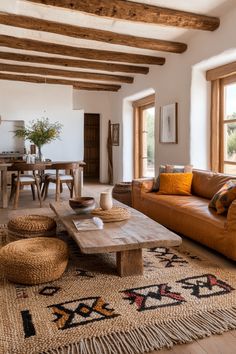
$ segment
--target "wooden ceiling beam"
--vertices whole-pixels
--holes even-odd
[[[29,63],[34,63],[51,65],[62,66],[67,68],[70,67],[89,69],[99,70],[111,72],[118,72],[140,74],[148,74],[149,70],[149,67],[131,65],[121,64],[106,63],[93,61],[82,60],[63,58],[58,57],[38,56],[34,55],[17,53],[7,52],[0,52],[0,59],[15,61]]]
[[[169,26],[191,29],[214,31],[219,27],[220,22],[219,18],[172,9],[160,7],[152,5],[135,2],[120,0],[91,0],[87,1],[75,0],[27,0],[27,1],[39,4],[61,7],[66,9],[75,10],[94,15],[99,16],[122,20]]]
[[[35,51],[74,57],[105,61],[121,62],[125,62],[137,64],[163,65],[165,62],[165,58],[137,54],[133,54],[122,52],[120,52],[101,50],[84,48],[65,45],[35,40],[4,35],[0,35],[0,46],[17,49]]]
[[[111,81],[127,83],[133,83],[133,77],[122,76],[116,75],[112,75],[99,73],[83,72],[67,70],[55,69],[43,67],[39,67],[19,65],[2,63],[0,61],[0,71],[9,72],[23,73],[30,74],[36,74],[46,76],[57,76],[70,78],[75,79],[83,79],[99,81]]]
[[[0,12],[0,24],[34,30],[52,33],[82,39],[99,41],[111,44],[127,46],[138,48],[177,53],[183,53],[187,48],[187,44],[176,42],[156,39],[144,38],[131,35],[121,34],[102,30],[83,27],[46,20],[27,16]]]
[[[15,74],[1,73],[0,71],[0,80],[4,80],[17,81],[33,83],[44,84],[51,84],[68,85],[72,86],[77,89],[85,90],[104,91],[114,91],[114,92],[118,91],[121,87],[120,85],[112,85],[93,83],[71,80],[67,80],[58,78],[58,79],[51,78],[39,76],[35,76]]]

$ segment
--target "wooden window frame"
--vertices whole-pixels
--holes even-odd
[[[230,123],[236,123],[236,119],[229,120],[225,120],[224,114],[225,110],[224,103],[224,90],[225,86],[232,84],[236,84],[236,74],[234,74],[229,77],[226,77],[220,80],[220,88],[221,92],[220,93],[221,101],[220,120],[220,132],[221,130],[220,137],[220,150],[221,154],[220,163],[220,169],[222,173],[224,170],[224,165],[236,165],[236,162],[232,161],[229,161],[225,160],[224,152],[225,148],[224,143],[224,128],[225,124]]]
[[[225,110],[224,103],[224,90],[225,86],[230,84],[236,83],[236,73],[235,75],[236,62],[217,68],[207,71],[206,76],[207,80],[211,80],[211,146],[210,153],[211,167],[212,171],[217,172],[224,172],[224,165],[228,164],[231,165],[236,165],[236,162],[230,161],[225,160],[224,151],[224,125],[229,122],[224,119],[224,114]],[[229,121],[232,122],[236,122],[236,119]]]
[[[133,101],[134,119],[134,164],[133,168],[134,172],[134,178],[138,178],[143,177],[142,164],[142,157],[140,152],[143,150],[143,143],[142,134],[140,134],[141,128],[143,123],[142,118],[143,114],[143,111],[149,108],[155,107],[155,94],[153,94],[141,99],[134,102]]]

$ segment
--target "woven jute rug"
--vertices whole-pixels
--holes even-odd
[[[127,354],[142,353],[165,347],[170,347],[177,343],[188,343],[196,339],[236,328],[236,274],[222,269],[180,247],[173,249],[159,248],[144,251],[145,271],[143,276],[120,278],[115,271],[115,259],[113,255],[81,255],[75,243],[62,231],[59,236],[67,240],[70,247],[70,260],[68,268],[60,280],[36,286],[26,286],[10,283],[1,276],[0,297],[1,320],[0,325],[0,353],[9,354],[75,353],[84,354]],[[0,230],[3,244],[7,230],[3,226]]]

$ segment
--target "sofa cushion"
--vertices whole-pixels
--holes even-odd
[[[205,198],[210,199],[218,192],[220,188],[222,188],[225,183],[231,179],[232,179],[232,177],[222,174],[218,173],[214,173],[210,171],[197,170],[193,170],[192,190],[192,194]]]
[[[160,174],[160,186],[158,194],[180,195],[191,195],[192,174],[193,173],[164,173]]]
[[[185,165],[187,166],[181,165],[172,165],[166,164],[168,165],[160,165],[159,168],[159,174],[157,178],[155,179],[154,180],[152,191],[157,191],[159,190],[160,182],[160,174],[163,173],[191,173],[192,171],[193,166],[191,165]]]
[[[176,218],[177,222],[180,214],[184,215],[186,219],[188,217],[196,219],[200,222],[209,226],[209,224],[219,227],[223,229],[226,221],[226,217],[222,215],[218,215],[215,210],[208,208],[209,201],[207,199],[194,196],[195,195],[188,196],[166,195],[159,195],[156,193],[149,193],[145,195],[145,199],[149,200],[150,212],[153,207],[154,203],[156,203],[156,213],[159,205],[158,212],[161,213],[161,212],[165,213],[167,208],[173,211],[171,215],[173,223]],[[148,210],[145,214],[149,215]],[[206,234],[207,232],[207,226],[206,227]]]
[[[165,165],[165,172],[168,173],[191,173],[193,168],[193,166],[191,165],[167,165],[169,164]]]
[[[209,207],[214,208],[217,210],[217,214],[220,214],[227,213],[228,209],[231,204],[236,198],[236,180],[230,180],[214,195],[209,204]]]

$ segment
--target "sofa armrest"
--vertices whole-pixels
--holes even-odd
[[[144,192],[150,192],[152,190],[154,182],[154,178],[140,178],[132,181],[132,188],[137,189],[139,189],[143,191]]]
[[[227,217],[227,228],[231,231],[236,231],[236,200],[234,200],[231,204],[228,210]]]
[[[137,179],[134,179],[132,182],[132,204],[134,208],[135,206],[137,201],[141,199],[141,193],[151,191],[154,182],[154,178],[141,178]]]

